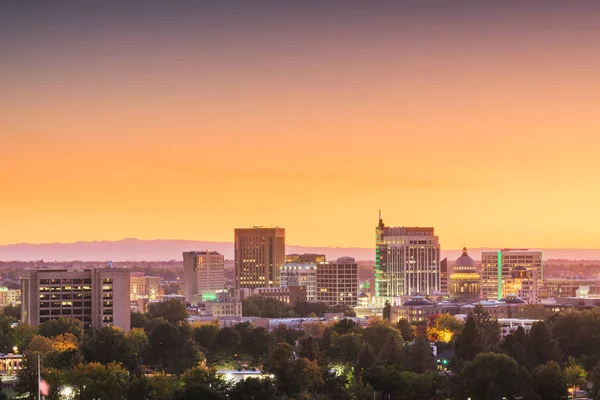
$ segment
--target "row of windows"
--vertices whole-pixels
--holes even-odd
[[[55,285],[62,284],[91,284],[92,280],[88,278],[74,278],[72,279],[68,278],[65,278],[61,279],[40,279],[39,282],[40,285],[46,285],[51,284]]]
[[[39,291],[42,292],[83,292],[91,292],[92,290],[91,286],[40,286]]]
[[[81,317],[73,317],[80,320],[86,324],[91,324],[92,319],[91,316],[85,316]],[[40,317],[40,323],[43,323],[53,319],[57,319],[59,317]]]
[[[45,302],[40,302],[40,308],[60,308],[61,306],[70,307],[91,307],[93,302],[89,301],[53,301],[49,302],[47,301],[43,301]]]
[[[91,299],[93,294],[89,293],[76,293],[74,294],[41,294],[40,296],[40,300],[56,300],[87,299]]]
[[[44,309],[40,310],[40,315],[42,316],[55,315],[53,316],[70,315],[68,316],[77,315],[91,315],[92,311],[90,308],[80,309],[64,308],[66,309],[50,309],[52,310]]]

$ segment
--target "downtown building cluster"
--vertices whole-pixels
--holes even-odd
[[[372,278],[359,280],[360,265],[352,257],[342,257],[329,262],[323,254],[285,254],[285,229],[260,227],[234,229],[234,278],[229,283],[225,276],[225,256],[214,250],[183,251],[183,281],[182,294],[164,295],[161,278],[112,267],[86,270],[26,270],[22,278],[22,321],[34,325],[60,317],[79,318],[86,327],[96,328],[113,324],[128,331],[130,310],[145,311],[151,302],[172,299],[185,301],[193,315],[221,317],[242,316],[242,300],[251,296],[267,297],[293,305],[299,302],[319,302],[331,307],[354,308],[358,316],[379,315],[386,302],[395,307],[418,306],[421,298],[433,304],[451,303],[465,305],[484,301],[495,302],[500,306],[508,301],[526,304],[538,304],[546,298],[575,294],[586,282],[555,278],[545,279],[541,251],[521,249],[505,249],[481,252],[481,264],[477,265],[464,248],[462,255],[453,263],[441,258],[441,245],[433,227],[386,226],[380,216],[375,231],[375,264]],[[395,313],[399,315],[405,312],[398,308]],[[5,297],[0,290],[0,301]]]

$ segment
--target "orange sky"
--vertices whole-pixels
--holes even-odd
[[[167,238],[232,241],[234,228],[255,225],[285,226],[287,244],[372,247],[378,208],[382,209],[386,225],[435,226],[443,248],[494,246],[597,248],[600,242],[600,189],[597,177],[600,167],[600,97],[599,8],[573,5],[570,14],[550,4],[545,12],[526,8],[478,9],[473,14],[424,8],[381,7],[368,14],[363,6],[337,19],[332,10],[218,10],[208,16],[195,9],[182,15],[142,14],[131,20],[124,11],[76,9],[73,13],[15,10],[0,30],[8,40],[0,46],[5,61],[0,66],[0,243]]]

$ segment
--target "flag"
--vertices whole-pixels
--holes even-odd
[[[39,390],[41,395],[48,396],[49,394],[49,385],[45,380],[41,379],[39,381]]]

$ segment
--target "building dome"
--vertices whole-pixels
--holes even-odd
[[[468,269],[475,268],[475,262],[467,253],[467,249],[465,246],[463,249],[463,253],[456,261],[454,265],[454,268],[461,268]]]

